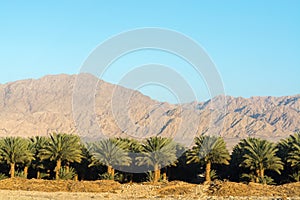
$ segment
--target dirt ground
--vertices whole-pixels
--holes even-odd
[[[269,197],[280,197],[284,199],[285,198],[289,197],[298,198],[300,199],[300,182],[281,185],[276,186],[274,185],[265,185],[254,183],[245,184],[241,183],[216,181],[210,185],[208,192],[210,195],[217,196],[237,196],[244,197],[248,196]]]
[[[248,184],[216,181],[209,185],[199,185],[187,183],[179,181],[175,181],[164,183],[153,184],[149,183],[134,183],[123,184],[113,181],[100,180],[98,181],[63,181],[28,179],[13,178],[15,179],[6,179],[0,181],[0,200],[9,199],[16,199],[25,200],[29,199],[33,200],[46,199],[69,199],[67,200],[76,199],[147,199],[232,199],[300,199],[300,182],[276,186],[270,186],[252,183]]]

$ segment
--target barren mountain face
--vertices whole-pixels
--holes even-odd
[[[26,136],[44,135],[53,132],[75,133],[86,139],[91,140],[98,138],[114,136],[129,137],[140,139],[155,135],[159,135],[167,137],[172,137],[177,141],[189,145],[195,135],[207,134],[223,136],[230,146],[240,139],[248,136],[265,138],[274,141],[300,130],[300,95],[281,97],[267,97],[237,98],[220,96],[206,102],[193,102],[189,104],[175,105],[156,101],[136,91],[110,84],[89,75],[79,75],[84,78],[73,75],[54,75],[35,80],[24,80],[0,85],[0,136]]]

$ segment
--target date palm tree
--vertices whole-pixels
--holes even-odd
[[[10,176],[12,179],[15,175],[15,165],[18,163],[23,163],[27,160],[33,157],[33,154],[29,151],[28,150],[28,140],[25,139],[20,137],[6,137],[0,140],[0,154],[2,158],[6,163],[10,165]]]
[[[279,151],[278,152],[278,156],[281,158],[285,165],[283,175],[286,179],[283,181],[287,181],[291,179],[294,181],[299,181],[300,179],[300,133],[295,133],[294,135],[290,135],[287,139],[282,139],[278,144]]]
[[[153,169],[154,173],[153,182],[158,182],[158,181],[160,177],[160,169],[163,167],[174,164],[177,160],[176,153],[176,143],[170,138],[166,138],[155,136],[157,137],[151,137],[149,138],[142,144],[141,155],[136,158],[138,166],[139,165],[144,165],[151,166]]]
[[[28,169],[31,164],[32,164],[33,160],[35,160],[34,153],[35,150],[34,149],[33,143],[30,141],[32,140],[26,139],[26,156],[24,160],[23,161],[24,169],[23,174],[24,172],[24,178],[27,178],[28,174]]]
[[[290,163],[291,167],[296,168],[298,169],[296,170],[300,170],[300,133],[295,133],[295,134],[290,136],[290,140],[289,144],[291,145],[288,153],[287,162]]]
[[[135,161],[137,156],[138,156],[142,149],[142,146],[140,142],[132,138],[125,138],[117,137],[119,138],[115,138],[116,142],[120,142],[124,144],[122,146],[126,152],[127,151],[128,151],[128,155],[131,159],[132,161],[130,165],[128,166],[123,166],[119,169],[124,172],[125,177],[130,179],[128,180],[131,182],[133,182],[133,172],[137,166]]]
[[[94,165],[98,163],[103,164],[107,166],[107,174],[112,178],[114,178],[115,172],[115,167],[118,166],[128,166],[130,165],[132,161],[128,154],[128,152],[126,149],[126,143],[120,140],[114,139],[112,139],[108,138],[110,139],[105,139],[98,141],[94,143],[91,143],[89,148],[91,152],[94,157],[94,162],[90,165]]]
[[[230,156],[228,150],[226,149],[226,145],[223,139],[224,138],[212,136],[199,136],[201,137],[197,137],[193,140],[195,141],[195,146],[193,146],[191,150],[187,152],[187,164],[194,162],[195,163],[201,163],[205,164],[205,180],[208,184],[211,180],[211,176],[210,178],[211,170],[211,165],[214,164],[224,164],[228,165],[229,164]]]
[[[33,154],[34,152],[34,159],[32,163],[32,167],[36,170],[36,177],[37,179],[41,178],[40,173],[41,170],[44,169],[44,161],[39,157],[40,151],[41,150],[44,148],[47,143],[49,138],[48,138],[44,136],[35,136],[30,138]]]
[[[274,144],[265,140],[260,139],[256,138],[249,138],[242,140],[238,145],[240,146],[242,154],[242,161],[239,167],[243,167],[249,169],[252,174],[254,174],[256,178],[255,181],[259,183],[259,178],[261,181],[265,179],[265,171],[268,170],[274,171],[280,174],[280,170],[283,170],[283,163],[279,157],[277,157],[276,153],[278,150]]]
[[[76,162],[80,163],[83,156],[82,154],[81,147],[80,138],[76,135],[62,133],[56,134],[58,133],[54,133],[52,134],[51,134],[49,139],[46,143],[44,147],[40,150],[39,155],[39,156],[42,160],[46,159],[50,159],[50,161],[54,161],[56,162],[56,166],[54,170],[55,172],[55,178],[59,180],[59,172],[61,168],[62,164],[62,162],[67,162],[69,163]]]

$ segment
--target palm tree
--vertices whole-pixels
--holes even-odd
[[[259,183],[259,178],[262,182],[265,178],[265,171],[268,170],[274,171],[280,174],[280,170],[284,169],[283,168],[283,164],[280,158],[275,155],[278,150],[274,144],[265,140],[260,139],[256,138],[248,138],[243,140],[238,144],[240,149],[241,149],[242,155],[242,161],[240,165],[240,166],[248,169],[256,176],[255,181]]]
[[[122,138],[118,137],[120,138],[115,138],[116,142],[120,142],[124,144],[122,146],[126,152],[127,151],[128,151],[128,155],[131,159],[132,161],[136,160],[136,158],[140,153],[142,150],[142,146],[140,142],[132,138]],[[123,171],[126,178],[125,179],[128,177],[125,175],[129,175],[129,181],[132,182],[133,182],[133,173],[137,167],[135,162],[130,162],[132,163],[128,166],[122,166],[121,171]]]
[[[60,133],[59,134],[54,133],[50,135],[50,137],[49,141],[47,141],[46,145],[39,151],[39,156],[42,160],[46,159],[50,159],[50,161],[54,161],[56,162],[56,166],[54,170],[55,172],[55,178],[59,180],[59,172],[61,168],[62,164],[62,162],[73,163],[71,162],[76,162],[80,163],[83,156],[82,154],[81,147],[80,138],[76,135]]]
[[[36,170],[36,177],[37,179],[41,178],[40,173],[41,169],[44,169],[44,164],[43,160],[39,157],[40,151],[40,150],[44,148],[47,143],[48,142],[49,142],[47,137],[41,136],[35,136],[30,138],[33,154],[34,152],[34,159],[32,163],[32,167]]]
[[[211,170],[211,165],[214,164],[224,164],[228,165],[229,164],[230,156],[228,150],[226,149],[226,145],[223,139],[224,138],[212,136],[201,136],[195,138],[195,145],[191,150],[187,152],[187,164],[194,162],[197,163],[203,163],[206,165],[205,170],[205,180],[208,184],[211,180],[211,176],[210,178]]]
[[[177,166],[178,162],[179,162],[179,158],[183,155],[186,150],[186,148],[181,144],[177,143],[175,144],[176,154],[176,158],[177,158],[176,162],[174,162],[171,166],[169,165],[164,167],[163,173],[162,175],[162,179],[163,181],[167,181],[168,179],[168,178],[167,171],[169,175],[170,173],[170,171],[168,172],[169,169],[172,165],[173,167]]]
[[[115,169],[113,169],[117,166],[128,166],[130,165],[132,161],[128,154],[128,151],[124,149],[126,149],[126,143],[119,140],[108,138],[110,139],[104,139],[94,143],[90,144],[90,148],[89,148],[92,153],[94,157],[94,161],[92,165],[99,163],[103,164],[107,166],[107,174],[112,178],[114,178],[115,173]]]
[[[291,164],[291,167],[295,168],[299,168],[297,169],[300,170],[300,133],[295,133],[295,134],[290,136],[290,145],[291,143],[290,149],[288,153],[288,155],[287,162]]]
[[[295,133],[294,135],[290,135],[287,139],[282,139],[278,144],[279,152],[278,150],[278,155],[284,163],[285,166],[284,169],[283,175],[285,179],[284,182],[288,182],[291,178],[294,181],[299,181],[300,173],[300,133]]]
[[[28,169],[30,165],[31,165],[33,160],[35,160],[34,153],[35,150],[34,149],[33,143],[29,140],[26,139],[26,155],[24,160],[23,161],[24,169],[23,173],[24,171],[24,178],[27,178],[28,174]]]
[[[159,137],[155,136],[157,137],[151,137],[149,138],[142,144],[141,155],[136,158],[138,166],[139,165],[145,165],[153,167],[154,173],[153,183],[154,182],[158,182],[158,181],[160,177],[160,169],[163,167],[173,164],[177,161],[176,152],[176,144],[171,138],[167,138]]]
[[[10,177],[13,178],[15,174],[15,165],[18,163],[24,163],[28,158],[33,156],[32,155],[28,150],[28,142],[26,139],[19,137],[6,137],[0,140],[0,154],[2,158],[6,163],[10,165]]]

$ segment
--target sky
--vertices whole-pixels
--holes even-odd
[[[0,84],[28,78],[39,78],[48,74],[77,74],[84,62],[94,49],[109,38],[122,32],[140,28],[153,27],[172,30],[185,35],[197,42],[206,52],[214,63],[222,79],[226,95],[247,97],[256,96],[278,96],[300,94],[300,1],[253,0],[249,1],[192,1],[160,0],[142,1],[136,0],[118,1],[114,0],[106,1],[97,0],[79,1],[74,0],[38,1],[11,1],[1,0],[0,5]],[[204,79],[194,73],[191,65],[177,56],[165,52],[154,50],[146,50],[125,55],[112,64],[107,72],[102,78],[106,81],[117,84],[133,67],[151,63],[157,63],[166,65],[178,72],[195,91],[196,99],[200,101],[210,98],[210,92]],[[162,87],[158,84],[152,84],[134,88],[155,99],[162,101],[177,102],[176,95],[166,87]]]

